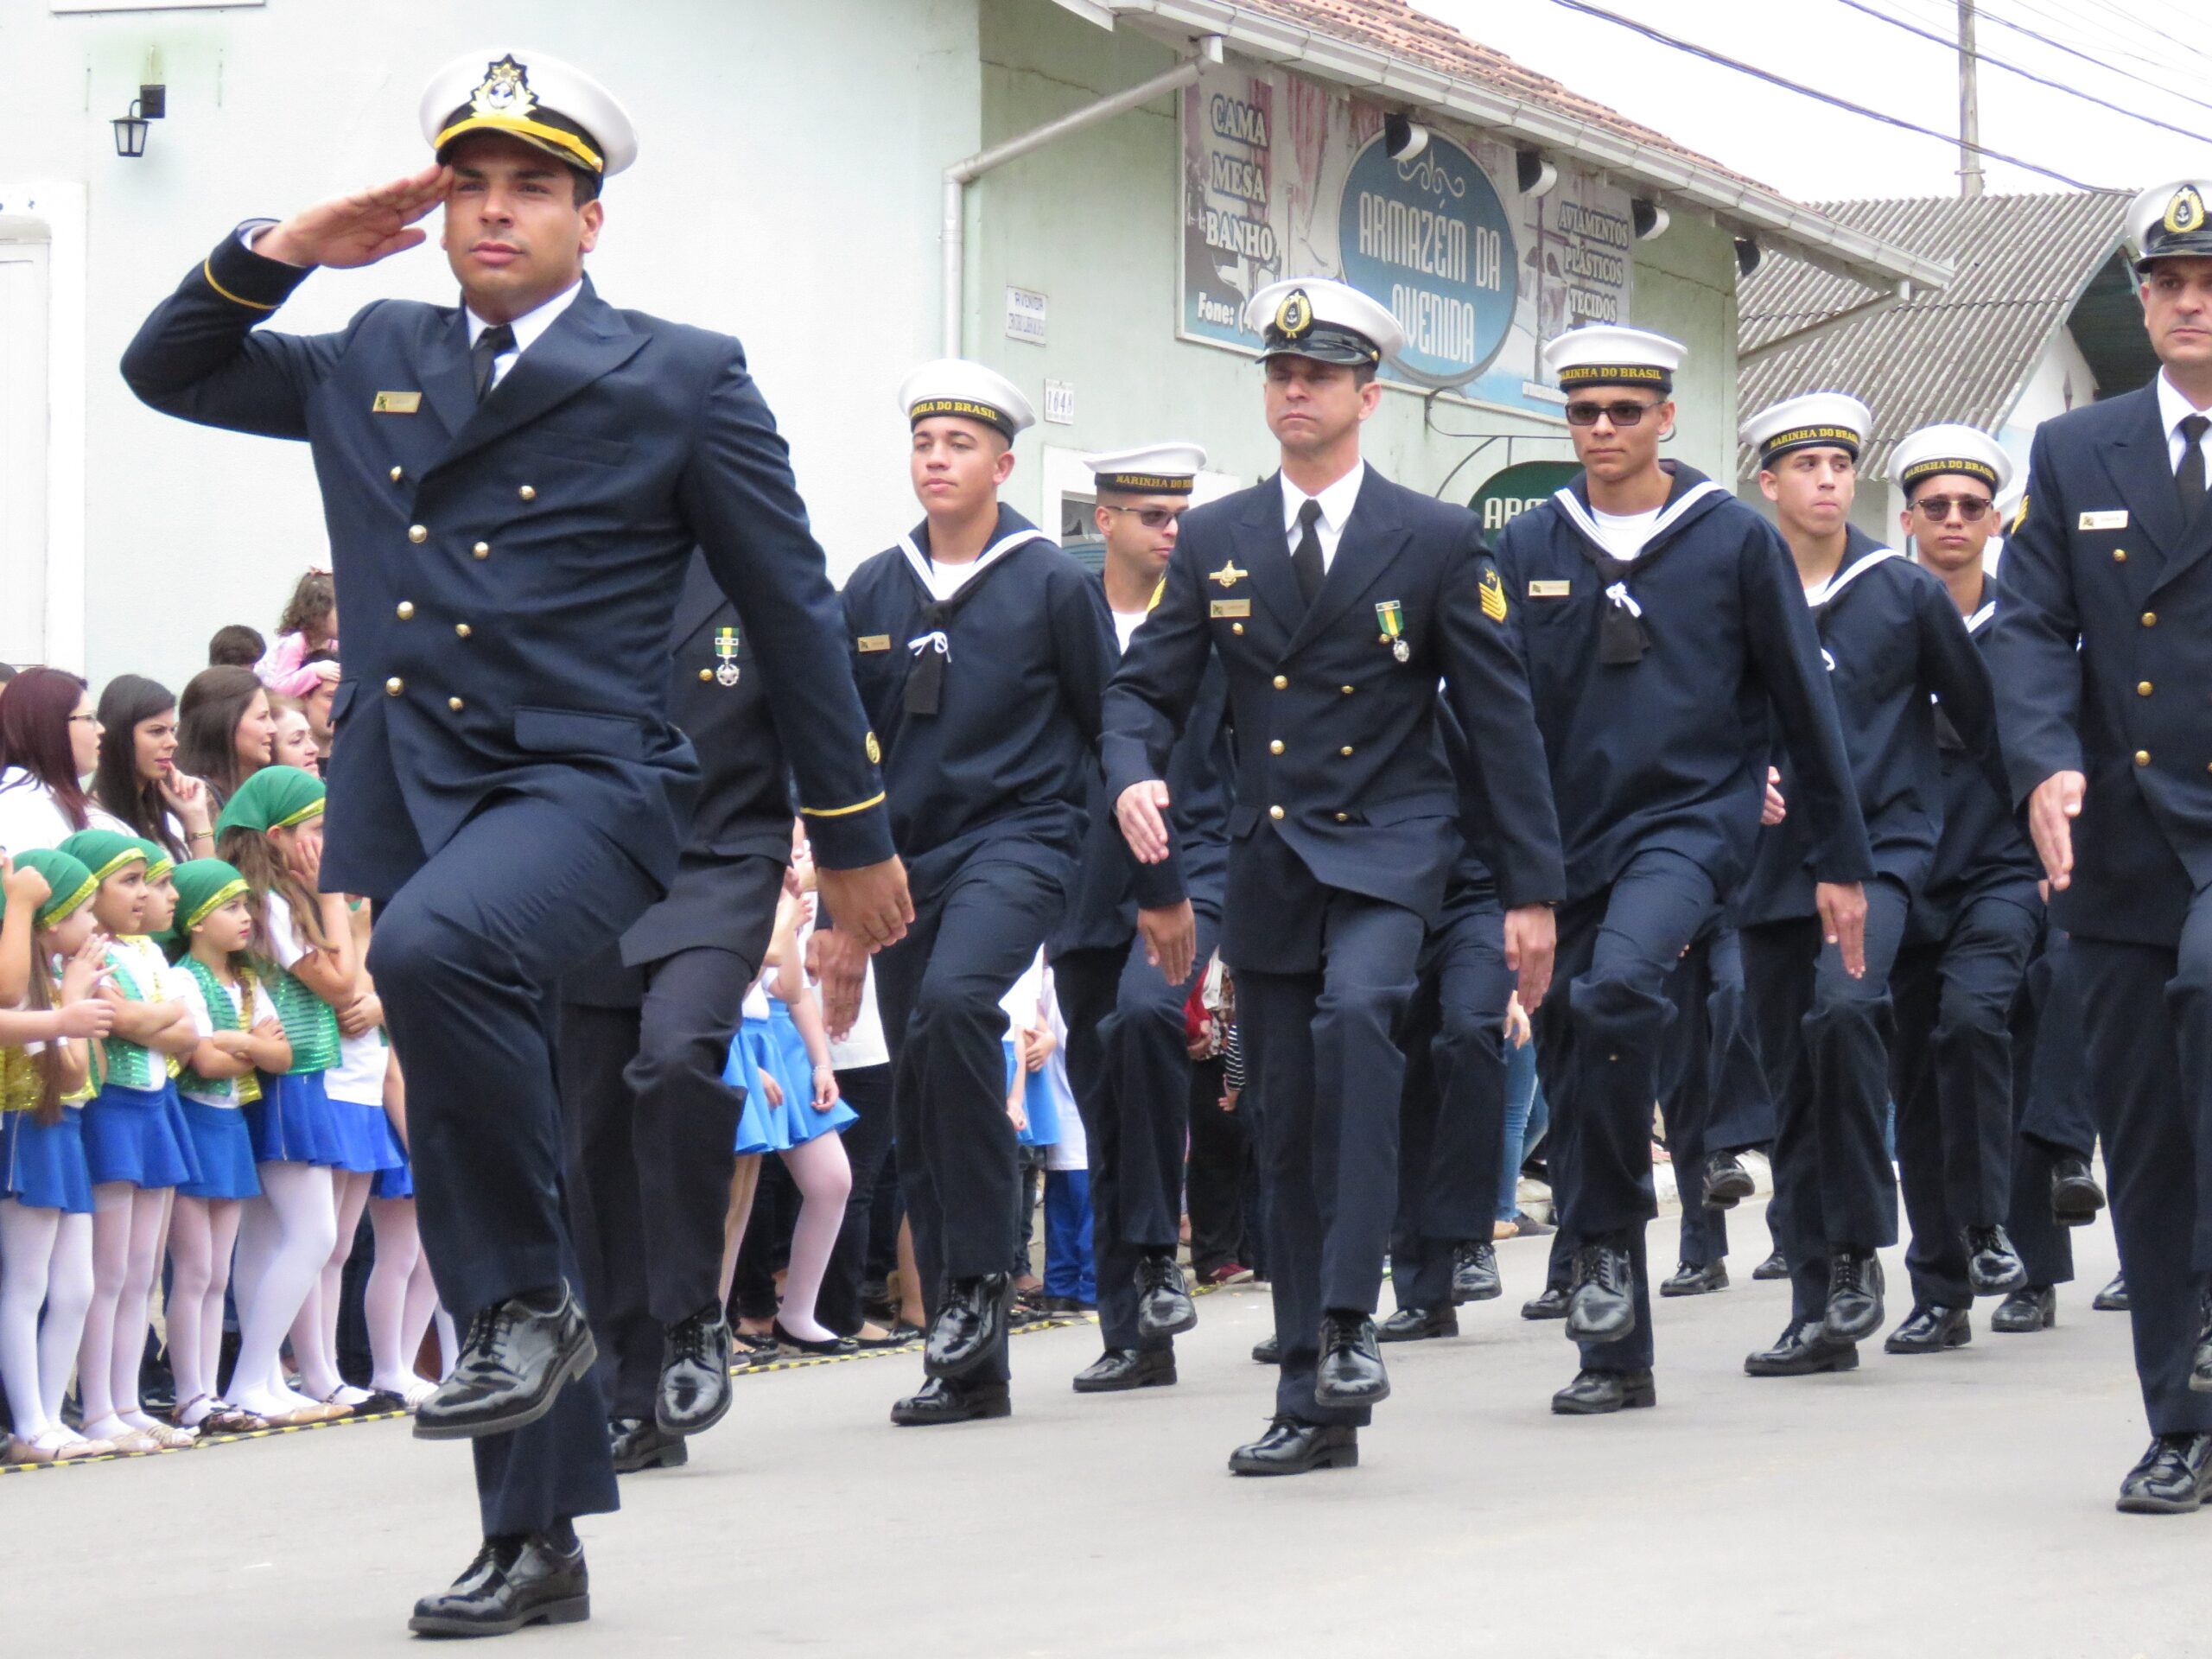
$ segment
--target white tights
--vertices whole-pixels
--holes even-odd
[[[178,1196],[170,1228],[171,1286],[167,1305],[167,1337],[181,1424],[195,1427],[217,1395],[225,1293],[230,1281],[232,1255],[239,1228],[243,1205],[238,1200],[212,1200]]]
[[[334,1247],[337,1227],[331,1171],[306,1164],[271,1161],[257,1166],[263,1193],[245,1202],[238,1237],[234,1282],[240,1313],[241,1341],[227,1398],[242,1409],[260,1415],[294,1412],[315,1403],[283,1384],[279,1351],[285,1334],[319,1287],[320,1275]]]
[[[93,1283],[78,1352],[77,1368],[85,1433],[92,1439],[111,1438],[130,1427],[149,1427],[153,1421],[139,1409],[137,1386],[149,1322],[149,1294],[167,1234],[173,1188],[144,1189],[124,1181],[95,1186],[91,1228]]]
[[[816,1303],[830,1257],[842,1224],[851,1183],[850,1165],[837,1133],[825,1133],[779,1154],[803,1199],[796,1223],[778,1317],[791,1336],[810,1341],[828,1340],[835,1335],[815,1319]],[[723,1300],[727,1303],[746,1222],[740,1217],[731,1231],[726,1249],[722,1284]]]
[[[318,1401],[335,1400],[355,1405],[368,1397],[365,1392],[346,1384],[336,1366],[336,1333],[343,1273],[373,1180],[372,1173],[335,1169],[332,1174],[335,1230],[334,1246],[290,1329],[292,1349],[303,1390]]]
[[[375,1241],[375,1259],[364,1294],[364,1311],[372,1347],[374,1388],[416,1402],[429,1386],[415,1374],[413,1363],[436,1305],[436,1293],[419,1239],[414,1200],[404,1198],[371,1198],[369,1212]],[[442,1341],[442,1351],[450,1353],[450,1341]]]
[[[0,1198],[0,1385],[4,1385],[16,1437],[28,1440],[60,1426],[60,1407],[93,1294],[92,1217],[31,1206]]]

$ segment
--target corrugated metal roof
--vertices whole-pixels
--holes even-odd
[[[2122,239],[2126,192],[2075,193],[1813,203],[1820,213],[1891,244],[1953,264],[1956,272],[1948,287],[1802,342],[1784,345],[1739,371],[1738,406],[1747,416],[1783,398],[1814,390],[1846,390],[1868,404],[1874,416],[1875,438],[1860,462],[1862,472],[1886,478],[1888,454],[1898,437],[1925,424],[1957,421],[1994,431],[2007,416],[2040,353]],[[1739,349],[1745,353],[1876,297],[1874,290],[1779,254],[1766,261],[1739,289]],[[1749,471],[1752,458],[1746,449],[1738,461]]]

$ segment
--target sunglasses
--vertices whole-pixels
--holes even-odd
[[[1949,518],[1955,509],[1963,522],[1970,524],[1979,521],[1993,505],[1991,499],[1971,496],[1949,497],[1939,495],[1915,500],[1913,509],[1932,522],[1941,522]]]
[[[1617,428],[1632,427],[1639,423],[1644,416],[1659,405],[1624,400],[1607,404],[1583,401],[1568,403],[1565,408],[1565,418],[1571,426],[1593,427],[1602,416]]]
[[[1184,507],[1168,508],[1149,507],[1137,508],[1106,504],[1106,511],[1134,514],[1145,529],[1156,531],[1177,522],[1187,508]]]

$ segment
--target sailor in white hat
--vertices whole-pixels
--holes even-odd
[[[1872,416],[1865,404],[1844,392],[1821,391],[1791,397],[1768,407],[1743,424],[1738,437],[1757,453],[1760,491],[1775,506],[1777,523],[1808,588],[1833,578],[1849,559],[1883,545],[1852,528],[1848,518],[1855,499],[1858,460],[1872,431]]]

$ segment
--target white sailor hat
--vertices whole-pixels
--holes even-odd
[[[1374,365],[1396,354],[1404,342],[1404,329],[1390,310],[1369,296],[1341,282],[1320,277],[1294,277],[1272,283],[1255,293],[1244,308],[1243,325],[1263,338],[1262,359],[1280,355],[1294,355],[1352,366]]]
[[[1988,486],[1993,498],[2004,495],[2015,471],[2010,455],[1994,438],[1977,429],[1962,424],[1947,423],[1922,428],[1897,441],[1888,463],[1892,481],[1908,496],[1921,480],[1943,474],[1959,474],[1976,478]]]
[[[1544,375],[1564,389],[1596,385],[1648,385],[1664,393],[1672,391],[1672,377],[1687,356],[1687,347],[1679,342],[1652,332],[1612,324],[1588,324],[1557,335],[1544,346],[1541,356]]]
[[[1150,495],[1183,495],[1192,493],[1196,474],[1206,466],[1207,452],[1197,444],[1174,442],[1146,446],[1084,456],[1083,462],[1093,474],[1097,489]]]
[[[1008,379],[982,365],[963,359],[942,359],[912,370],[899,389],[899,404],[912,425],[932,416],[949,416],[980,422],[995,429],[1008,439],[1034,423],[1036,416],[1030,401]]]
[[[573,168],[600,177],[621,172],[637,156],[637,137],[627,113],[610,92],[589,74],[558,59],[518,48],[500,52],[480,51],[451,61],[430,79],[417,112],[423,135],[442,162],[454,141],[474,130],[503,132],[549,153]]]
[[[1747,421],[1738,433],[1741,441],[1757,449],[1763,467],[1784,453],[1799,448],[1822,447],[1841,448],[1856,461],[1872,431],[1872,414],[1861,401],[1843,392],[1824,391],[1801,395],[1771,405]]]
[[[2144,190],[2130,204],[2125,219],[2127,238],[2136,251],[2135,267],[2139,272],[2146,271],[2156,259],[2171,257],[2212,257],[2212,222],[2208,222],[2208,200],[2212,200],[2212,180],[2182,180]]]

